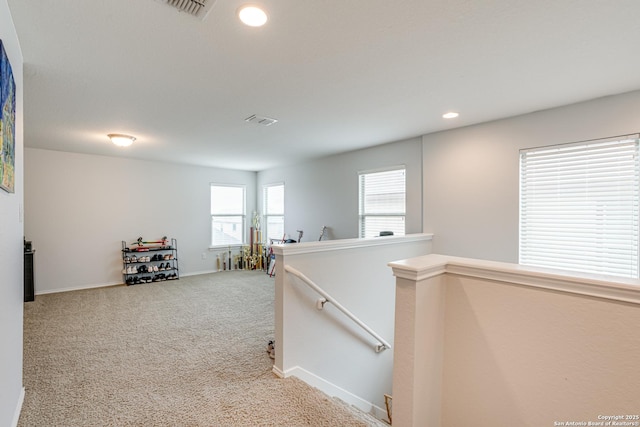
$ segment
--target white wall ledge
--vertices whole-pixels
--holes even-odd
[[[361,238],[332,240],[286,244],[276,244],[272,246],[273,252],[277,255],[287,255],[304,254],[320,252],[341,250],[397,244],[415,242],[426,242],[432,240],[433,234],[423,233],[400,236],[387,236],[371,238]]]
[[[640,280],[596,275],[575,273],[557,270],[532,267],[515,264],[430,254],[424,256],[388,263],[396,277],[415,281],[419,281],[442,274],[448,274],[485,279],[509,284],[556,291],[567,293],[594,297],[636,304],[640,304]]]

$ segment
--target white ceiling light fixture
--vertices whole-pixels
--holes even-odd
[[[450,119],[455,118],[459,116],[459,113],[455,112],[448,112],[444,114],[443,115],[442,117],[446,119]]]
[[[246,25],[254,27],[258,27],[262,26],[267,22],[268,18],[266,12],[260,8],[256,6],[252,5],[245,5],[240,7],[238,11],[238,16],[241,21]]]
[[[126,147],[132,145],[136,138],[132,136],[123,134],[109,134],[107,135],[113,143],[117,146],[122,147]]]

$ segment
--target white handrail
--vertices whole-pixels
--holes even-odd
[[[380,352],[386,349],[391,349],[391,345],[352,313],[339,303],[310,279],[298,270],[288,265],[284,266],[285,271],[292,274],[302,280],[306,284],[322,296],[325,299],[318,301],[318,308],[322,308],[327,301],[331,303],[344,314],[352,320],[378,341],[374,348],[376,352]]]

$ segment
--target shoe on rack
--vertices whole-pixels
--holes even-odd
[[[159,270],[158,266],[156,265],[154,265],[153,268],[153,272],[158,272]]]
[[[131,262],[133,263],[138,262],[136,255],[133,255],[131,258]]]

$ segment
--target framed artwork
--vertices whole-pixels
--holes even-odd
[[[15,84],[10,63],[6,54],[2,41],[0,39],[0,106],[1,110],[0,131],[0,188],[10,193],[14,193],[15,177],[15,107],[16,103],[15,98]]]

